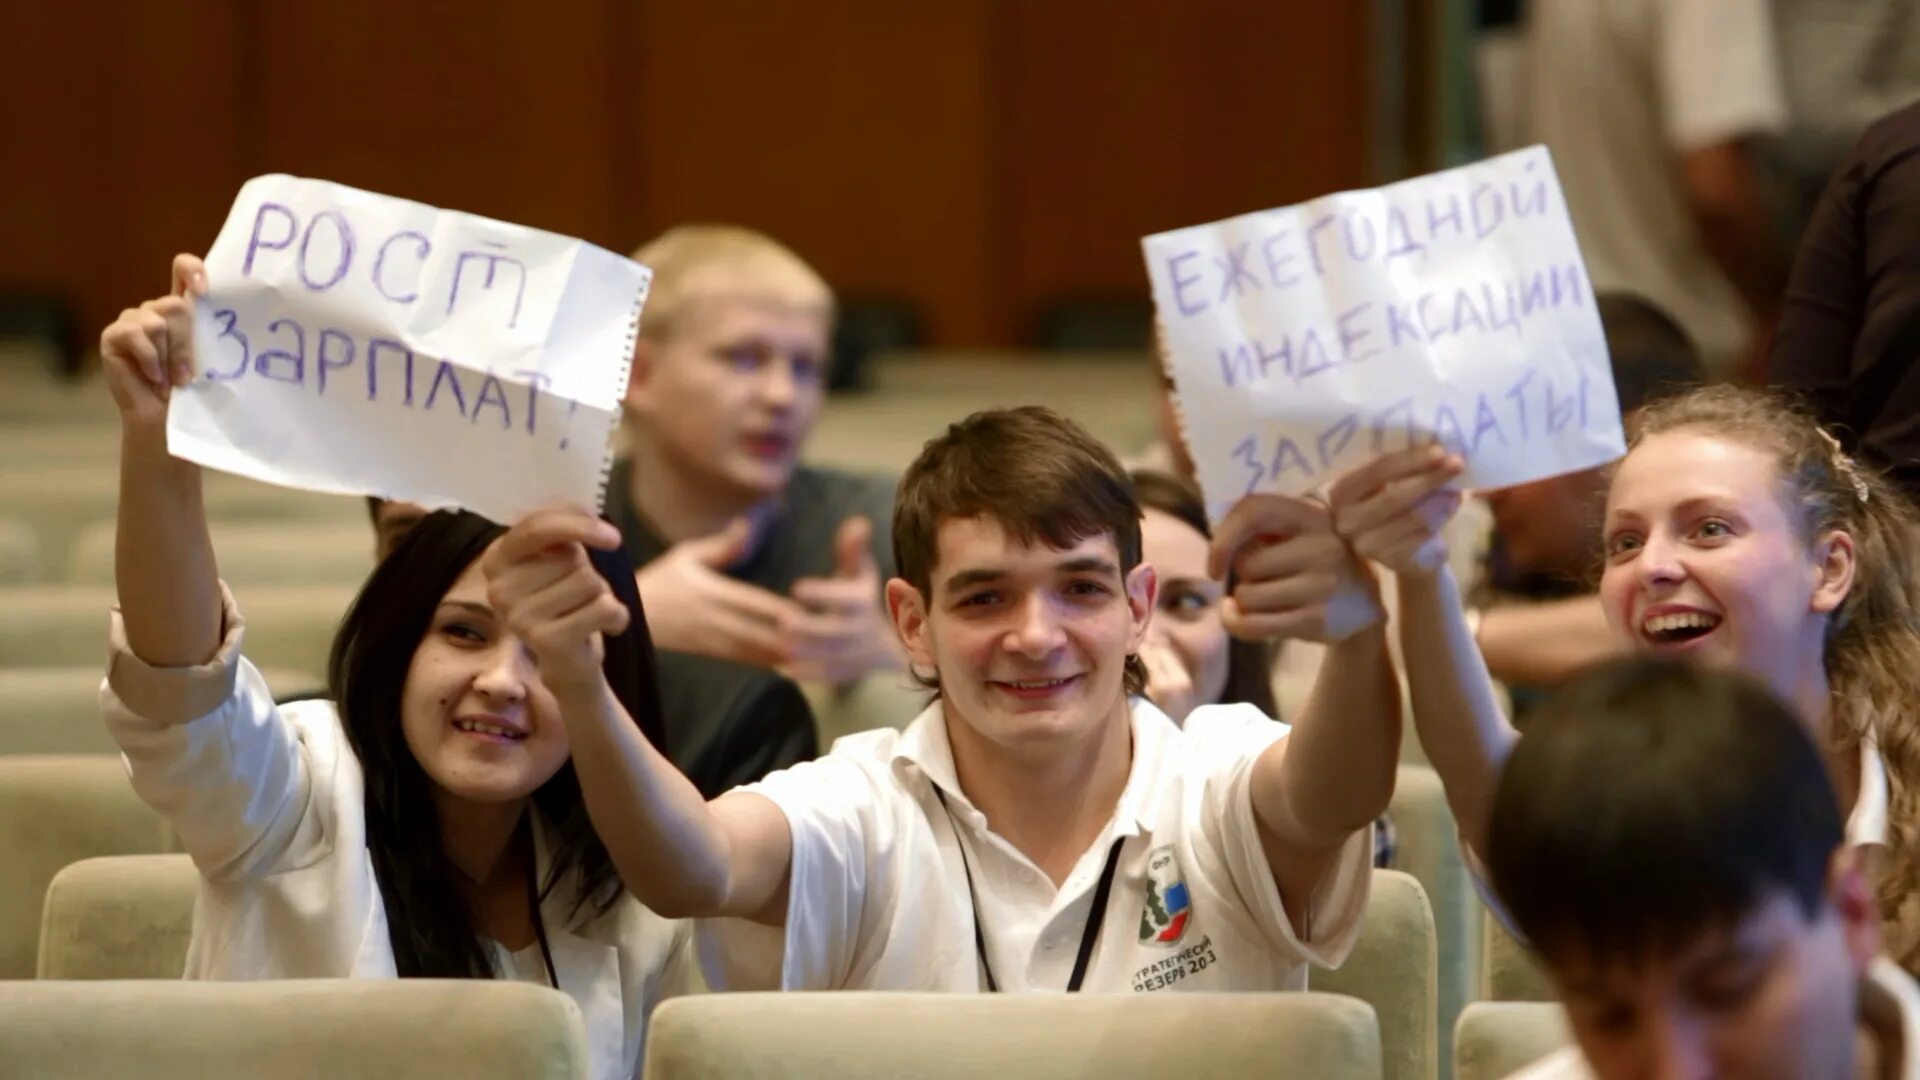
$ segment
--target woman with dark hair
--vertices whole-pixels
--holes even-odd
[[[1207,556],[1211,533],[1201,498],[1191,486],[1171,474],[1139,469],[1130,474],[1142,512],[1142,556],[1157,569],[1159,589],[1153,621],[1140,655],[1148,673],[1147,697],[1179,725],[1194,708],[1206,704],[1250,703],[1269,716],[1278,715],[1271,686],[1273,647],[1269,642],[1235,639],[1227,633],[1218,608],[1229,587],[1207,575]]]
[[[125,312],[102,336],[103,365],[123,423],[116,573],[120,604],[113,617],[103,711],[141,797],[168,818],[202,875],[186,972],[189,978],[365,977],[507,978],[556,986],[580,1005],[596,1077],[637,1075],[648,1011],[681,973],[685,925],[660,918],[630,896],[588,813],[601,780],[572,762],[570,750],[629,738],[663,742],[650,638],[616,530],[577,511],[541,511],[510,531],[467,512],[430,514],[371,575],[343,621],[329,661],[330,699],[276,705],[258,670],[242,656],[245,622],[216,573],[196,467],[166,453],[169,394],[192,377],[192,307],[206,280],[198,258],[176,258],[173,295]]]
[[[1233,585],[1208,576],[1208,552],[1212,536],[1201,494],[1178,476],[1143,468],[1130,474],[1142,513],[1142,556],[1157,571],[1158,591],[1153,619],[1139,655],[1147,674],[1146,697],[1178,725],[1198,706],[1213,704],[1251,704],[1268,717],[1279,717],[1272,686],[1275,651],[1271,642],[1233,638],[1226,630],[1219,606]],[[1397,847],[1391,819],[1382,814],[1375,827],[1375,866],[1390,867]]]

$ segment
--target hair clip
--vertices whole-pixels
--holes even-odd
[[[1833,467],[1838,474],[1849,482],[1859,502],[1866,503],[1870,500],[1870,488],[1864,476],[1851,456],[1847,454],[1839,440],[1824,428],[1816,426],[1816,431],[1828,448]]]

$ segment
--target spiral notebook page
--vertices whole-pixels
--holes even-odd
[[[174,396],[169,418],[169,449],[176,457],[290,487],[467,508],[504,523],[554,501],[602,509],[611,446],[651,271],[628,259],[573,238],[313,180],[273,174],[245,184],[206,260],[209,290],[195,309],[196,378]]]

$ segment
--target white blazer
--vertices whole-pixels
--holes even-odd
[[[363,775],[331,701],[308,701],[277,707],[259,671],[239,654],[245,623],[223,586],[226,630],[218,655],[196,668],[155,668],[130,652],[119,613],[113,613],[108,675],[101,694],[106,725],[122,750],[135,791],[171,823],[202,875],[185,975],[193,979],[396,978],[385,907],[366,843]],[[594,1077],[615,1078],[639,1075],[647,1016],[659,998],[684,988],[688,924],[656,916],[626,892],[604,915],[590,907],[571,917],[575,891],[563,883],[540,905],[558,983],[582,1010]],[[536,869],[543,881],[550,856],[544,828],[534,828]]]

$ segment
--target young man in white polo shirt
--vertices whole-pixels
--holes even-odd
[[[1652,1077],[1821,1080],[1920,1078],[1920,988],[1878,949],[1878,903],[1859,862],[1864,853],[1846,844],[1841,812],[1823,757],[1791,709],[1746,677],[1651,659],[1614,661],[1579,678],[1543,702],[1502,770],[1494,800],[1486,854],[1492,881],[1519,929],[1535,944],[1558,988],[1577,1044],[1517,1074],[1525,1080],[1580,1080]]]
[[[1115,991],[1304,989],[1308,964],[1337,965],[1352,943],[1369,891],[1372,822],[1389,802],[1402,722],[1373,583],[1314,502],[1265,497],[1221,523],[1215,567],[1255,568],[1281,595],[1257,619],[1228,608],[1229,627],[1242,634],[1316,636],[1332,644],[1313,698],[1289,730],[1246,706],[1200,708],[1181,730],[1138,694],[1144,678],[1136,656],[1155,603],[1155,571],[1140,561],[1140,512],[1120,463],[1074,424],[1041,408],[978,413],[931,442],[901,481],[893,541],[901,575],[887,585],[890,610],[917,675],[938,688],[935,701],[903,732],[875,731],[840,740],[831,754],[704,803],[644,740],[574,748],[579,767],[618,770],[627,782],[582,784],[625,797],[591,809],[630,889],[662,914],[705,917],[702,946],[711,981],[722,988]]]

